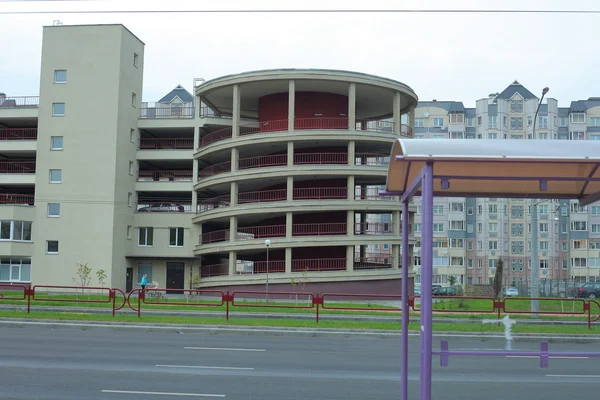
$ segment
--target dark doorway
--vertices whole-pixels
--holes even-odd
[[[171,294],[183,294],[184,285],[185,277],[185,268],[183,262],[167,262],[167,282],[166,289],[180,289],[178,290],[170,290],[166,293]]]
[[[126,273],[126,293],[128,293],[132,291],[133,287],[133,268],[127,268]]]

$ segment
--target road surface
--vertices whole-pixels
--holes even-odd
[[[112,400],[201,399],[208,398],[232,400],[332,400],[399,399],[400,375],[399,338],[300,337],[274,334],[251,335],[240,332],[209,333],[205,332],[149,332],[143,329],[119,330],[108,328],[90,328],[30,326],[0,326],[0,398],[7,400],[76,400],[91,399]],[[600,390],[600,374],[597,369],[598,359],[551,359],[549,369],[540,369],[538,359],[453,357],[448,368],[439,367],[439,358],[434,357],[433,399],[526,399],[596,398]],[[504,341],[500,339],[450,338],[450,349],[504,349]],[[410,338],[410,399],[418,399],[418,340]],[[585,351],[597,344],[550,344],[550,349],[558,351]],[[539,344],[513,343],[513,349],[538,350]],[[439,341],[435,339],[435,347],[439,349]]]

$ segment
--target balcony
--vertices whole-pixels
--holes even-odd
[[[145,170],[143,171],[138,171],[137,182],[192,182],[193,178],[193,172],[188,170]]]
[[[170,212],[183,212],[188,213],[192,212],[192,205],[191,201],[181,201],[178,199],[174,199],[172,200],[164,200],[160,201],[152,200],[138,200],[136,207],[136,212],[151,212],[155,213],[157,212],[161,213]]]
[[[35,174],[36,170],[36,161],[0,161],[0,174]]]
[[[34,205],[34,194],[18,194],[4,193],[0,193],[0,205],[15,205],[30,206]]]
[[[0,141],[11,141],[16,140],[20,141],[25,140],[37,140],[37,128],[7,128],[5,129],[0,129]]]
[[[346,221],[338,223],[324,223],[292,224],[292,236],[296,237],[301,236],[318,236],[347,235],[348,230]],[[236,230],[235,240],[246,240],[270,238],[278,237],[282,238],[286,237],[286,225],[268,225],[264,226],[240,227]],[[354,235],[391,235],[393,232],[390,223],[354,223]],[[205,244],[229,241],[230,237],[230,229],[226,229],[203,233],[199,239],[199,244]]]
[[[186,150],[193,149],[194,138],[140,138],[139,150]]]
[[[11,108],[13,109],[18,108],[39,108],[39,96],[24,96],[8,97],[0,96],[0,109],[4,109]]]
[[[140,109],[140,114],[139,118],[144,119],[190,119],[195,117],[195,108],[193,103],[174,104],[170,103],[167,104],[151,102],[149,103],[142,103],[142,107]]]
[[[316,117],[312,118],[296,118],[294,121],[294,130],[347,130],[349,122],[347,118],[335,117]],[[262,133],[288,131],[288,119],[280,119],[282,120],[265,121],[255,122],[251,124],[241,125],[239,129],[240,136]],[[395,126],[393,122],[381,121],[363,120],[357,119],[355,130],[360,131],[364,131],[394,134]],[[200,147],[206,146],[215,142],[231,138],[232,136],[232,127],[226,127],[210,133],[202,137],[200,143]],[[412,129],[406,125],[402,125],[400,131],[401,136],[412,137]]]

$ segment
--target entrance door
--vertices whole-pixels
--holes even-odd
[[[183,294],[184,284],[184,272],[185,270],[183,262],[167,262],[167,282],[166,289],[179,289],[177,290],[169,290],[167,294]]]
[[[133,268],[127,268],[126,273],[126,293],[128,293],[132,291],[133,287]]]

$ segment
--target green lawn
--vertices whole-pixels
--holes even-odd
[[[0,318],[25,318],[35,320],[60,320],[83,321],[109,321],[150,324],[224,325],[239,326],[286,327],[309,328],[322,328],[400,331],[400,323],[396,322],[331,321],[323,320],[318,323],[310,320],[275,319],[253,319],[235,318],[227,321],[223,318],[208,318],[161,316],[145,316],[139,317],[132,315],[119,314],[114,318],[110,315],[98,314],[72,313],[40,312],[33,311],[30,315],[22,311],[0,311]],[[585,325],[573,326],[535,325],[523,325],[515,324],[512,331],[516,333],[565,334],[600,334],[600,327],[596,325],[589,329]],[[503,332],[504,328],[495,324],[451,323],[433,323],[433,331],[468,332]],[[418,331],[419,327],[418,323],[411,323],[408,328],[413,331]]]

